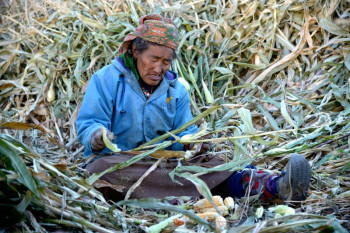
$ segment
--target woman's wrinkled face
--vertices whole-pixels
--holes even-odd
[[[137,60],[137,67],[139,74],[141,78],[146,84],[154,86],[159,84],[163,78],[164,74],[170,67],[172,60],[174,51],[170,48],[165,46],[159,46],[150,44],[148,48],[141,53],[135,49],[134,44],[132,47],[134,58],[138,59]]]

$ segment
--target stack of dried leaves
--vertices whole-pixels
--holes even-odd
[[[83,148],[78,142],[74,124],[88,81],[92,74],[116,57],[117,50],[124,37],[137,26],[139,17],[151,13],[158,13],[173,18],[181,33],[177,60],[171,67],[188,83],[194,114],[208,122],[206,129],[212,134],[213,153],[226,159],[230,163],[227,169],[238,169],[246,162],[252,162],[262,168],[281,171],[288,160],[285,156],[293,152],[301,153],[309,160],[313,173],[309,198],[295,209],[295,215],[280,216],[254,198],[238,200],[235,211],[226,216],[230,232],[269,232],[334,230],[342,233],[350,228],[350,178],[349,173],[350,83],[350,0],[272,1],[247,0],[151,1],[74,0],[70,1],[36,0],[6,0],[0,2],[0,131],[0,191],[1,229],[40,232],[57,230],[97,232],[136,231],[158,232],[166,226],[169,231],[186,232],[195,231],[206,232],[214,230],[213,224],[199,218],[192,211],[192,203],[185,198],[179,199],[182,204],[177,206],[167,204],[166,200],[129,200],[116,204],[107,203],[91,185],[100,175],[84,179],[81,158]],[[192,168],[179,166],[173,174],[188,178],[201,187],[204,195],[211,199],[211,194],[195,175],[183,175]],[[172,222],[181,215],[187,215],[193,222],[178,227]],[[172,142],[166,142],[152,150],[162,149]],[[203,169],[196,173],[207,173],[213,170]],[[125,203],[127,207],[124,212],[120,209]],[[137,159],[148,155],[143,153]],[[24,124],[8,122],[32,123]]]

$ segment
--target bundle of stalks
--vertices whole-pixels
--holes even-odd
[[[173,177],[183,177],[198,185],[204,197],[213,202],[210,191],[200,182],[198,175],[220,170],[238,169],[245,163],[252,162],[259,167],[281,172],[288,159],[288,154],[294,152],[304,155],[309,161],[313,171],[309,198],[295,209],[296,215],[278,217],[264,208],[260,217],[253,214],[264,205],[252,197],[236,202],[235,212],[226,217],[229,231],[240,232],[321,231],[325,229],[334,229],[339,232],[349,228],[350,208],[349,156],[350,102],[349,98],[350,56],[349,1],[329,0],[295,1],[270,0],[266,1],[251,0],[147,1],[78,0],[52,1],[4,0],[0,4],[0,181],[0,205],[6,212],[8,230],[44,232],[58,229],[105,232],[142,229],[157,232],[165,228],[182,231],[171,224],[178,213],[184,214],[203,227],[186,224],[186,230],[199,229],[206,231],[214,230],[213,225],[197,217],[189,210],[191,203],[185,198],[181,207],[174,207],[161,200],[130,200],[115,204],[106,202],[91,184],[97,184],[101,174],[84,179],[81,159],[83,148],[77,139],[74,123],[88,82],[93,73],[116,58],[119,46],[126,35],[138,26],[138,17],[155,12],[174,19],[182,38],[177,51],[178,57],[171,67],[186,83],[190,95],[193,113],[197,116],[192,123],[202,119],[202,126],[212,139],[201,139],[201,135],[165,143],[153,149],[154,152],[178,141],[189,143],[211,142],[213,146],[211,153],[224,158],[229,166],[211,169],[195,169],[179,165],[173,172]],[[143,149],[169,137],[164,135],[136,149]],[[119,209],[124,203],[128,207],[124,213]],[[136,159],[149,155],[141,152]],[[135,160],[125,163],[130,166]]]

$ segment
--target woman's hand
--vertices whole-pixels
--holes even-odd
[[[97,151],[101,150],[106,147],[105,143],[103,141],[103,135],[101,127],[100,129],[98,129],[92,133],[90,141],[90,144],[92,148],[92,150]],[[111,142],[114,138],[114,134],[108,130],[106,128],[107,132],[106,134],[107,136],[107,137]]]
[[[210,147],[210,143],[208,142],[205,142],[197,144],[193,143],[189,144],[189,150],[195,150],[195,154],[197,155],[202,154],[204,154],[209,151]],[[196,146],[196,148],[193,147]]]
[[[204,154],[209,151],[210,147],[210,142],[204,142],[200,143],[192,143],[188,144],[187,150],[196,150],[195,153],[196,155],[203,154]],[[202,136],[200,139],[210,139],[211,137],[210,133],[209,135]]]

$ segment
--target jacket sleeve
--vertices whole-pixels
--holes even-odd
[[[113,93],[113,85],[109,82],[114,82],[107,77],[103,77],[96,74],[94,74],[90,80],[89,84],[84,97],[76,122],[77,131],[78,137],[81,142],[85,147],[84,158],[92,153],[92,149],[90,143],[91,134],[96,130],[104,126],[106,129],[111,130],[111,119],[113,112],[114,100]]]
[[[174,125],[174,129],[178,129],[180,127],[184,124],[193,119],[193,118],[190,107],[190,101],[189,96],[187,91],[185,89],[185,94],[179,101],[177,105],[175,120]],[[196,125],[194,124],[189,127],[180,133],[176,135],[180,137],[180,138],[185,135],[197,133],[198,129]],[[184,145],[180,143],[176,143],[172,145],[172,150],[178,151],[183,150],[184,150]]]

